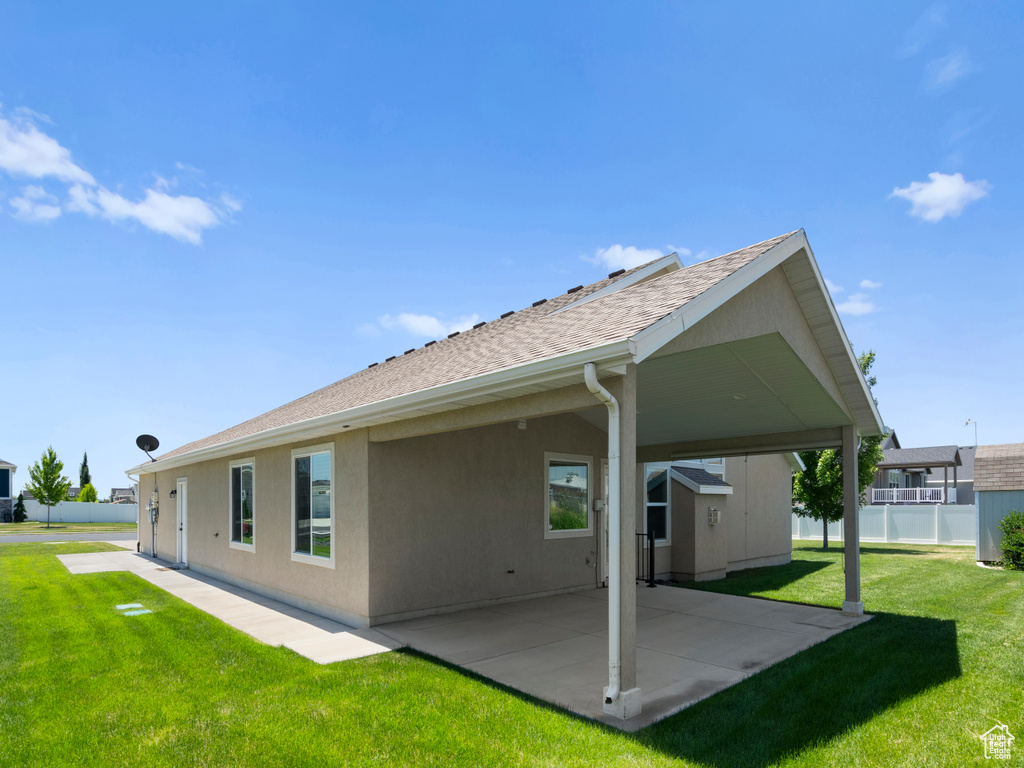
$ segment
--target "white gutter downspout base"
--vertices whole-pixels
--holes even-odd
[[[609,392],[598,383],[595,363],[586,363],[584,369],[584,378],[588,389],[608,408],[609,422],[608,468],[609,472],[608,526],[609,624],[609,685],[604,689],[603,712],[623,720],[639,715],[641,711],[641,697],[639,688],[621,692],[621,652],[620,639],[621,617],[621,507],[620,502],[621,472],[619,428],[620,414],[618,402]]]

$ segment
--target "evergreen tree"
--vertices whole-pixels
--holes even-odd
[[[13,511],[13,518],[15,523],[25,522],[27,519],[27,512],[24,501],[24,494],[19,492]]]
[[[794,501],[801,505],[793,507],[796,514],[821,521],[823,525],[823,548],[828,549],[827,527],[830,522],[837,522],[843,518],[842,449],[828,449],[821,451],[804,451],[798,453],[806,469],[794,475],[793,488]],[[864,504],[864,492],[873,483],[876,466],[883,458],[880,446],[885,436],[862,437],[858,457],[858,494],[860,502]],[[856,358],[870,390],[877,382],[877,378],[869,374],[876,357],[874,351],[869,350]]]
[[[91,484],[91,476],[89,470],[88,463],[87,452],[83,452],[83,460],[80,466],[80,474],[79,472],[80,480],[79,487],[84,490],[86,486]]]
[[[44,452],[40,461],[33,464],[29,469],[30,481],[26,488],[34,497],[39,502],[47,507],[47,528],[50,528],[50,511],[52,506],[67,499],[69,490],[72,484],[68,478],[62,475],[64,465],[58,458],[51,445]]]

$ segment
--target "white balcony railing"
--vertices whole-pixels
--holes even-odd
[[[941,504],[945,503],[943,488],[873,488],[872,493],[872,503],[914,503]]]

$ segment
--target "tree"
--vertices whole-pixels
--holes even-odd
[[[83,460],[80,466],[79,476],[80,480],[79,486],[83,491],[87,485],[91,485],[91,476],[89,470],[88,463],[87,452],[83,452]]]
[[[15,523],[25,522],[27,519],[27,512],[24,501],[24,494],[19,492],[13,511],[13,518]]]
[[[43,453],[40,461],[33,464],[29,469],[30,482],[26,487],[32,494],[37,501],[47,507],[47,528],[50,528],[50,511],[52,506],[66,499],[72,483],[68,478],[62,475],[64,465],[58,458],[51,445]]]
[[[842,449],[828,449],[821,451],[803,451],[798,454],[806,469],[795,474],[793,483],[794,513],[820,521],[823,525],[823,548],[828,549],[827,525],[842,520],[843,514]],[[880,446],[885,436],[862,437],[858,455],[858,492],[861,503],[865,503],[864,491],[872,484],[876,467],[883,457]],[[877,382],[877,378],[869,374],[877,356],[870,350],[857,357],[858,362],[870,390]]]
[[[98,494],[95,488],[91,483],[86,483],[81,489],[76,501],[83,502],[98,502]]]

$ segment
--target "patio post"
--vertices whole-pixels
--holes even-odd
[[[845,575],[845,597],[842,607],[844,613],[862,615],[864,611],[863,603],[861,599],[859,550],[859,524],[858,439],[855,425],[842,427],[842,441],[843,463],[842,471],[843,483],[843,503],[844,507],[843,528]]]
[[[619,422],[620,480],[619,486],[620,516],[619,552],[609,552],[609,558],[619,557],[621,577],[618,594],[608,594],[609,600],[619,600],[620,693],[613,702],[603,704],[603,712],[624,720],[641,714],[641,690],[637,687],[636,640],[636,560],[635,551],[637,475],[636,446],[636,364],[626,365],[625,375],[608,381],[608,388],[619,402],[620,414]]]

